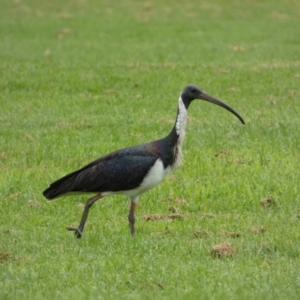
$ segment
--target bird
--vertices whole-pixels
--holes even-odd
[[[201,88],[193,84],[188,84],[180,94],[175,122],[169,134],[163,138],[150,142],[121,149],[113,152],[93,161],[79,169],[72,172],[52,183],[43,192],[44,197],[49,200],[71,195],[82,194],[93,194],[86,202],[81,219],[78,227],[66,227],[70,231],[74,231],[76,237],[81,238],[90,209],[97,200],[110,195],[123,195],[130,199],[130,205],[128,217],[130,232],[133,237],[136,233],[135,224],[135,213],[137,204],[142,194],[158,185],[164,178],[168,174],[177,166],[181,165],[182,161],[182,145],[184,140],[187,118],[187,111],[192,101],[197,100],[202,100],[210,102],[224,108],[233,114],[245,125],[243,118],[234,110],[226,104],[203,91]]]

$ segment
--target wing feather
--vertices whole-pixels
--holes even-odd
[[[134,189],[139,186],[148,172],[160,156],[155,149],[152,149],[148,143],[143,145],[122,149],[94,161],[80,169],[69,174],[52,183],[42,194],[48,199],[53,199],[67,193],[76,192],[94,192],[117,191]]]

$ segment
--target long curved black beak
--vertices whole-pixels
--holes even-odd
[[[200,95],[196,98],[203,100],[213,103],[222,107],[229,111],[236,116],[240,120],[242,124],[246,124],[245,123],[243,119],[237,112],[221,101],[207,94],[202,91],[201,91]]]

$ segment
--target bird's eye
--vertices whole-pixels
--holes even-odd
[[[196,93],[196,89],[192,89],[191,91],[192,93]]]

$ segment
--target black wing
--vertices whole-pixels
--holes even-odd
[[[123,149],[110,154],[92,162],[84,167],[65,176],[51,184],[42,194],[48,199],[53,199],[61,195],[72,192],[94,192],[117,191],[134,189],[139,186],[148,172],[160,156],[159,156],[157,152],[147,148],[150,144],[129,148]]]

